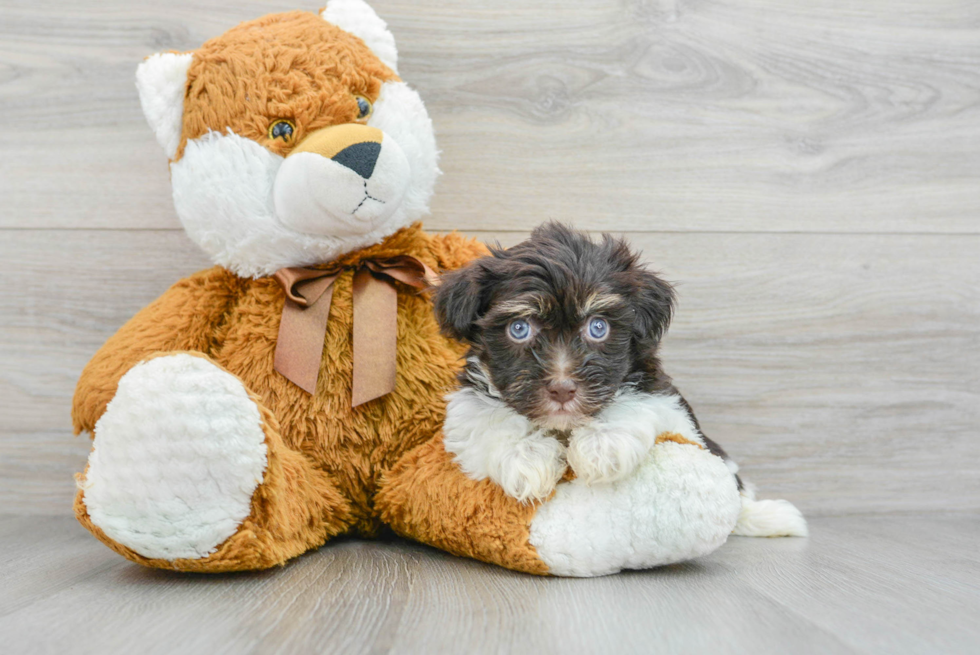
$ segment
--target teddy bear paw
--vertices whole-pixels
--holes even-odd
[[[552,574],[568,576],[592,576],[609,574],[625,569],[643,569],[690,559],[713,551],[725,542],[739,518],[740,500],[735,479],[723,460],[696,446],[667,441],[654,446],[632,473],[619,481],[603,484],[588,484],[579,478],[558,485],[555,495],[539,507],[531,523],[529,540]]]
[[[116,394],[95,427],[93,447],[81,486],[84,503],[91,521],[113,540],[144,557],[168,559],[205,557],[236,532],[251,510],[251,498],[266,469],[267,449],[260,411],[240,380],[199,355],[175,354],[155,358],[132,367],[120,380]]]

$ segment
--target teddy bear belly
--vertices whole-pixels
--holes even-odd
[[[276,372],[273,365],[279,317],[269,322],[269,314],[256,309],[269,301],[260,287],[242,299],[224,331],[224,339],[212,358],[240,379],[276,417],[285,446],[302,453],[318,468],[328,472],[357,514],[356,531],[372,535],[379,527],[372,501],[382,474],[393,466],[404,453],[434,436],[442,426],[445,413],[444,395],[453,386],[461,364],[462,347],[440,336],[428,300],[413,294],[399,297],[399,324],[396,390],[392,393],[356,408],[351,408],[351,384],[353,360],[350,344],[350,287],[340,278],[331,309],[316,394],[311,396]]]

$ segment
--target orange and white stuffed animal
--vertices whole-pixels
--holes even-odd
[[[419,95],[398,78],[395,42],[383,21],[362,0],[334,0],[319,14],[301,11],[272,15],[239,25],[192,52],[153,54],[137,68],[137,86],[146,118],[169,158],[175,207],[189,237],[210,255],[216,266],[182,280],[129,321],[90,361],[78,382],[73,409],[74,429],[94,433],[93,448],[74,503],[78,519],[102,541],[128,558],[150,566],[193,571],[256,569],[280,564],[342,533],[374,534],[381,525],[375,499],[383,476],[406,452],[435,436],[444,418],[444,395],[452,385],[462,349],[439,334],[428,296],[419,292],[411,276],[455,268],[486,251],[480,244],[457,235],[431,236],[416,222],[426,213],[438,171],[433,127]],[[391,361],[356,361],[354,330],[398,348]],[[374,315],[369,296],[379,291],[398,304],[394,314]],[[397,378],[381,380],[380,397],[372,398],[379,367],[397,364]],[[368,284],[365,314],[357,317],[355,282]],[[355,369],[369,387],[354,399]],[[298,322],[289,336],[279,332],[290,315]],[[288,353],[282,348],[284,335],[292,340]]]
[[[654,521],[639,513],[600,538],[619,545],[611,551],[591,549],[589,533],[568,540],[568,531],[592,530],[587,521],[562,522],[571,501],[582,518],[612,502],[631,503],[642,499],[574,494],[557,505],[518,502],[489,480],[466,477],[443,446],[444,397],[452,389],[464,348],[440,334],[429,297],[419,290],[431,273],[454,269],[487,252],[482,245],[457,235],[429,236],[417,221],[426,213],[438,171],[433,128],[419,95],[398,78],[396,45],[384,22],[361,0],[333,0],[318,14],[295,11],[246,22],[192,52],[153,54],[138,67],[137,85],[145,116],[170,160],[175,207],[188,235],[217,265],[180,281],[121,328],[88,363],[77,386],[72,413],[76,432],[89,431],[94,439],[86,470],[79,475],[75,511],[80,522],[113,550],[148,567],[207,572],[262,569],[283,563],[342,534],[375,535],[381,526],[452,552],[535,574],[590,575],[684,559],[722,544],[737,513],[737,493],[730,481],[732,501],[714,532],[688,535],[702,547],[661,553]],[[713,475],[730,478],[719,459]]]

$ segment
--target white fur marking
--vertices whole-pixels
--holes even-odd
[[[158,142],[170,159],[175,156],[180,142],[182,130],[183,103],[187,82],[187,72],[193,58],[193,54],[158,53],[147,58],[138,66],[136,74],[136,84],[144,116],[154,133]]]
[[[89,466],[82,488],[89,516],[110,538],[146,557],[167,559],[204,558],[234,533],[250,512],[252,494],[261,481],[267,462],[267,450],[259,410],[239,380],[201,357],[179,354],[155,358],[135,366],[121,378],[117,393],[96,426]]]
[[[625,390],[619,392],[611,403],[590,422],[573,430],[569,441],[567,457],[572,468],[583,482],[595,483],[611,482],[629,476],[653,446],[657,436],[666,432],[676,433],[696,443],[704,444],[702,437],[682,407],[679,396],[654,395]]]
[[[523,502],[546,498],[554,489],[566,469],[562,444],[536,428],[525,418],[500,401],[483,395],[473,389],[466,388],[449,395],[446,420],[444,425],[445,449],[454,455],[456,462],[467,476],[475,480],[489,478],[511,496]]]
[[[592,576],[609,574],[624,569],[640,569],[663,565],[705,555],[723,545],[737,520],[740,506],[736,482],[721,459],[691,445],[664,442],[655,446],[628,478],[609,484],[589,485],[580,480],[559,484],[555,495],[540,506],[530,525],[530,541],[552,574],[567,576]]]
[[[741,494],[741,509],[738,521],[733,532],[736,535],[752,537],[808,537],[808,527],[805,519],[800,511],[796,507],[786,500],[755,500],[753,491]]]
[[[649,451],[653,442],[629,432],[618,431],[597,421],[592,421],[587,425],[573,430],[566,454],[569,464],[578,477],[586,484],[596,484],[610,482],[624,478],[634,471]]]
[[[553,373],[556,377],[563,378],[567,377],[569,369],[572,367],[572,363],[569,351],[567,346],[561,346],[555,356],[553,364]]]
[[[474,384],[486,386],[488,394],[492,397],[499,400],[501,398],[501,394],[490,378],[489,372],[477,356],[472,356],[467,359],[468,365],[465,370],[468,379],[472,381]]]
[[[381,61],[393,71],[397,73],[397,50],[394,37],[388,29],[386,22],[377,15],[375,11],[362,0],[329,0],[322,13],[323,19],[360,38]]]

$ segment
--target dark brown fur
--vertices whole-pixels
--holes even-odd
[[[443,332],[470,345],[466,366],[459,379],[462,385],[475,387],[483,393],[498,396],[516,411],[535,421],[548,420],[548,390],[560,368],[577,390],[576,410],[581,418],[593,416],[608,404],[620,388],[631,387],[646,393],[678,393],[662,369],[657,350],[671,320],[675,296],[671,285],[644,267],[625,241],[605,234],[599,242],[556,222],[539,226],[527,240],[509,249],[494,248],[491,255],[475,260],[466,267],[447,274],[435,295],[435,310]],[[507,335],[510,324],[519,317],[534,322],[534,336],[525,343],[517,343]],[[587,322],[599,316],[608,324],[608,337],[599,344],[586,338]],[[710,451],[727,459],[723,449],[706,437]],[[697,426],[697,421],[686,402],[683,402]]]

